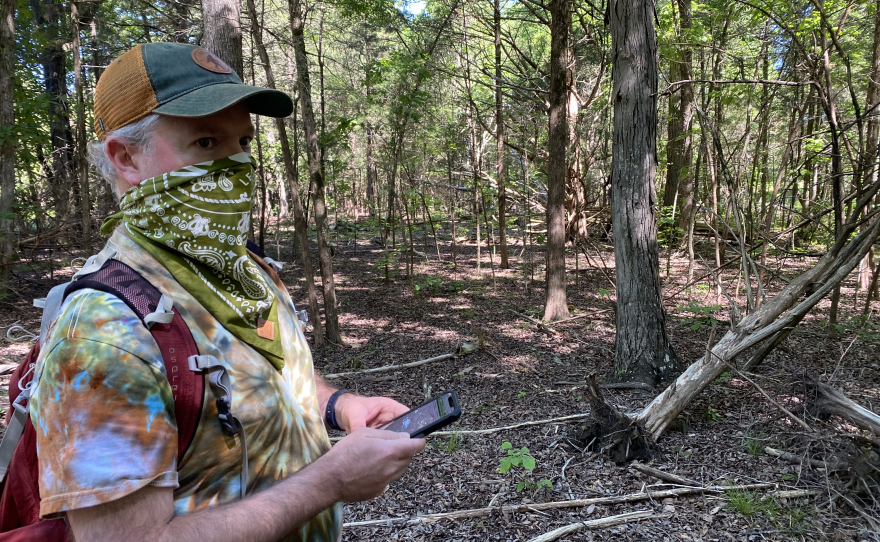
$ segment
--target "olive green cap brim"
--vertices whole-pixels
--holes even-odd
[[[185,117],[199,117],[211,115],[243,101],[251,113],[270,117],[281,118],[289,116],[293,111],[293,102],[287,94],[281,91],[235,83],[218,83],[199,88],[171,100],[155,108],[152,112],[170,116]]]

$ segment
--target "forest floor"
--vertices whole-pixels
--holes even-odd
[[[823,469],[786,462],[764,453],[767,446],[813,457],[816,446],[838,447],[858,430],[834,419],[822,423],[822,438],[808,437],[746,380],[728,372],[702,392],[660,442],[661,451],[651,464],[654,468],[708,485],[777,484],[776,489],[715,492],[633,502],[539,510],[537,503],[608,497],[675,488],[628,465],[618,465],[585,448],[577,436],[587,419],[581,418],[477,434],[471,431],[590,413],[581,383],[594,372],[601,381],[611,375],[614,349],[613,254],[609,244],[594,240],[589,262],[569,249],[568,300],[574,319],[551,326],[556,333],[544,332],[522,314],[540,319],[544,300],[542,251],[512,247],[511,270],[491,270],[484,246],[481,272],[476,271],[476,247],[473,242],[458,246],[457,265],[453,266],[448,235],[439,248],[417,244],[413,277],[406,277],[402,260],[391,265],[387,282],[381,260],[389,255],[363,232],[342,234],[340,228],[335,235],[334,269],[344,343],[314,351],[315,365],[324,375],[416,361],[450,352],[464,340],[483,343],[475,353],[415,367],[333,379],[330,383],[368,395],[385,395],[412,406],[448,388],[456,390],[464,413],[449,435],[430,437],[426,448],[402,477],[374,501],[345,505],[345,523],[381,520],[381,525],[346,527],[342,540],[526,541],[564,525],[645,509],[657,517],[593,531],[582,530],[558,540],[706,541],[747,540],[880,540],[865,520],[838,495],[844,482]],[[876,318],[865,323],[855,318],[853,283],[843,288],[841,330],[832,336],[827,330],[827,299],[751,376],[766,392],[798,415],[805,415],[797,381],[804,372],[843,389],[850,398],[876,412],[880,394],[880,332]],[[713,321],[719,322],[719,337],[729,324],[724,301],[718,302],[711,277],[686,285],[686,260],[673,253],[666,276],[668,253],[662,251],[661,265],[669,334],[680,359],[689,364],[704,354]],[[16,324],[33,331],[39,330],[39,311],[30,302],[70,276],[70,271],[56,271],[51,281],[45,268],[23,263],[16,271],[15,294],[3,304],[0,332]],[[513,467],[506,475],[497,471],[507,441],[515,448],[527,447],[537,466],[532,472]],[[654,396],[633,390],[605,390],[606,399],[625,413],[636,413]],[[307,306],[301,266],[289,263],[281,274],[299,308]],[[406,524],[407,518],[495,506],[489,515]],[[5,342],[0,349],[0,364],[16,364],[27,351],[28,342]],[[266,243],[268,255],[292,263],[291,238],[281,239],[280,255],[274,240]],[[790,278],[809,265],[809,259],[789,259],[781,264],[781,274]],[[775,490],[819,489],[819,496],[787,498],[773,496]],[[732,292],[736,282],[731,270],[721,276]],[[778,279],[766,284],[769,295],[783,287]],[[504,511],[508,505],[530,505],[521,512]],[[711,245],[698,245],[708,261]],[[536,487],[542,479],[553,487]],[[706,274],[697,266],[695,278]]]

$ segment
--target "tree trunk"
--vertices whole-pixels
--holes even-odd
[[[568,41],[570,22],[569,0],[551,0],[550,6],[551,18],[551,48],[549,90],[549,119],[547,177],[547,238],[545,284],[545,309],[543,319],[550,321],[564,319],[570,316],[567,306],[565,262],[565,243],[566,237],[565,222],[566,156],[569,139],[567,100],[568,96],[567,77]]]
[[[291,153],[286,126],[283,119],[277,118],[275,122],[281,144],[282,158],[285,168],[285,176],[294,213],[294,221],[295,233],[298,239],[302,253],[303,270],[306,280],[310,317],[313,327],[315,347],[323,346],[324,339],[324,332],[320,317],[317,295],[314,280],[314,273],[308,239],[307,224],[301,202],[296,168]],[[252,33],[260,58],[265,70],[268,88],[275,89],[276,85],[269,57],[262,39],[262,34],[257,24],[252,24]],[[247,6],[252,22],[257,20],[256,9],[254,0],[247,0]]]
[[[67,111],[66,56],[64,45],[69,42],[67,27],[63,23],[65,17],[64,5],[50,0],[44,0],[42,4],[36,5],[35,18],[36,24],[43,29],[46,44],[41,55],[45,91],[48,98],[49,133],[52,146],[52,166],[47,175],[55,201],[55,216],[56,224],[60,224],[68,219],[70,211],[73,171],[73,140]]]
[[[507,239],[506,216],[506,207],[505,166],[503,105],[501,83],[502,74],[501,65],[501,0],[494,0],[494,42],[495,64],[495,102],[497,147],[496,158],[496,172],[498,191],[499,235],[500,253],[500,269],[509,269]]]
[[[86,146],[88,141],[86,133],[86,115],[84,99],[82,60],[80,45],[80,28],[79,7],[77,2],[71,2],[72,43],[74,62],[74,76],[76,100],[76,152],[77,174],[80,187],[80,204],[82,235],[81,244],[83,251],[89,251],[91,247],[91,203]]]
[[[695,176],[693,169],[693,152],[691,131],[694,113],[695,96],[693,86],[690,82],[682,85],[680,92],[680,124],[679,128],[680,146],[680,157],[676,157],[679,172],[678,199],[680,207],[678,222],[678,227],[686,232],[693,221],[694,209],[694,198],[696,189]],[[690,46],[685,43],[681,50],[682,59],[679,72],[682,80],[691,80],[693,71],[692,66],[693,55]],[[678,0],[679,11],[683,35],[692,27],[691,6],[691,0]]]
[[[616,347],[613,379],[642,382],[652,386],[678,368],[678,361],[666,334],[666,318],[661,295],[655,210],[656,198],[654,191],[656,151],[657,105],[657,44],[654,23],[654,3],[648,0],[613,0],[609,8],[613,55],[613,94],[614,110],[612,152],[612,210],[617,284]]]
[[[215,54],[235,71],[238,76],[243,78],[243,59],[240,3],[235,0],[202,0],[203,20],[203,31],[202,46]]]
[[[15,202],[15,139],[11,137],[0,138],[0,237],[0,292],[8,289],[14,245],[14,216],[12,209]],[[10,134],[15,124],[13,94],[15,66],[15,34],[14,30],[15,0],[0,0],[0,133]]]
[[[312,104],[309,71],[304,38],[304,27],[301,13],[300,0],[290,0],[289,5],[293,45],[297,70],[297,83],[300,97],[310,177],[310,187],[314,202],[314,213],[316,228],[324,298],[324,305],[328,340],[333,343],[342,344],[342,338],[339,327],[334,280],[327,227],[327,214],[324,193],[324,175],[314,113]]]

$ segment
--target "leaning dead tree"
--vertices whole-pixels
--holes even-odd
[[[631,433],[657,441],[670,424],[697,395],[731,365],[735,366],[736,358],[749,348],[756,347],[763,357],[792,330],[817,303],[835,289],[856,267],[868,252],[880,233],[880,208],[870,209],[868,205],[880,190],[880,179],[857,195],[857,201],[834,244],[813,267],[789,282],[785,288],[742,319],[708,350],[705,355],[688,367],[684,372],[633,419],[625,420],[643,430]],[[634,450],[641,449],[644,443],[616,444]]]

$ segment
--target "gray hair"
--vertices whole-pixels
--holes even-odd
[[[106,153],[106,138],[114,137],[138,148],[145,154],[149,156],[152,152],[153,140],[156,125],[161,115],[157,114],[150,114],[141,119],[121,127],[107,134],[103,141],[91,141],[88,147],[90,163],[109,184],[113,192],[119,197],[117,182],[118,174],[113,164]]]

